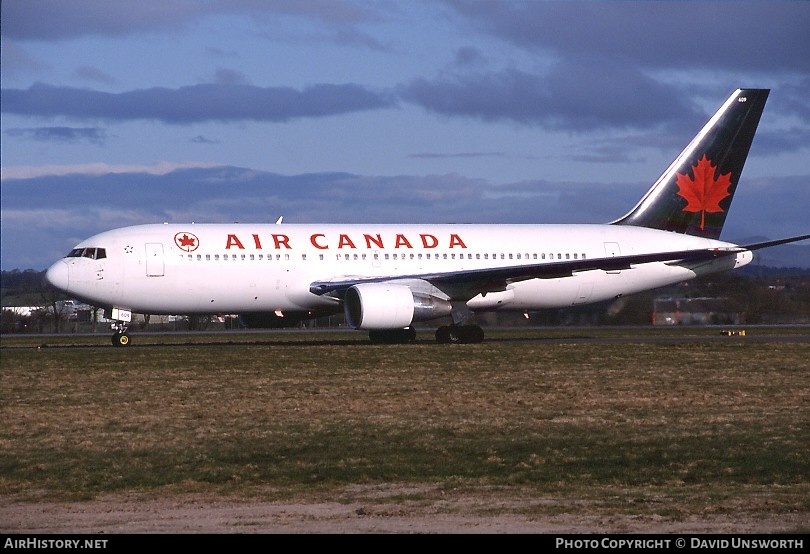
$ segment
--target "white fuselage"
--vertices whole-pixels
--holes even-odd
[[[429,274],[560,262],[670,251],[731,247],[729,243],[640,227],[609,225],[384,225],[162,224],[122,228],[98,234],[77,245],[74,255],[62,259],[48,270],[48,280],[74,296],[97,306],[116,307],[139,313],[168,314],[270,312],[302,312],[339,307],[337,298],[311,293],[310,283],[384,277],[393,280]],[[500,309],[527,310],[564,307],[609,299],[686,280],[697,275],[731,269],[751,262],[752,253],[743,252],[699,264],[643,263],[620,271],[586,270],[564,277],[523,280],[486,294],[451,285],[430,291],[451,301],[464,301],[473,312]],[[77,255],[78,249],[95,249],[98,255]]]

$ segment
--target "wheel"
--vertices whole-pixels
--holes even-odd
[[[115,333],[112,337],[112,344],[117,347],[124,347],[130,345],[130,339],[129,335],[125,332],[119,332],[121,331]]]
[[[482,328],[476,325],[465,326],[467,327],[466,336],[466,342],[471,343],[479,343],[483,342],[484,338],[484,332]]]

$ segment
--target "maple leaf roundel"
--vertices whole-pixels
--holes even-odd
[[[192,252],[198,248],[199,244],[199,240],[194,234],[185,232],[180,232],[175,235],[174,240],[175,244],[182,250],[188,252]]]
[[[704,230],[705,220],[705,213],[716,213],[725,211],[720,207],[719,202],[730,195],[729,188],[731,184],[730,173],[722,174],[716,179],[714,178],[716,167],[705,154],[698,162],[691,167],[694,178],[686,174],[677,173],[677,185],[679,189],[677,194],[686,200],[687,204],[682,211],[687,212],[701,212],[701,220],[700,229]]]

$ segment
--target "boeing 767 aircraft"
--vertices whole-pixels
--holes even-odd
[[[610,224],[535,225],[160,224],[126,227],[98,234],[82,242],[46,271],[47,281],[70,296],[105,309],[116,322],[112,343],[121,347],[131,343],[127,330],[132,312],[148,314],[236,314],[304,319],[343,312],[350,327],[368,331],[372,342],[409,342],[415,339],[414,323],[442,319],[453,324],[437,327],[437,342],[481,342],[485,333],[472,323],[477,313],[505,310],[538,310],[598,302],[750,264],[755,249],[806,239],[808,235],[742,246],[718,240],[769,92],[762,89],[736,89],[629,213]]]

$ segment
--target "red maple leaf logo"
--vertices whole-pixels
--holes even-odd
[[[704,230],[705,218],[705,212],[712,213],[724,212],[718,202],[731,195],[728,189],[731,184],[730,177],[731,173],[721,174],[718,179],[714,178],[716,166],[705,155],[691,168],[695,178],[690,178],[688,174],[677,173],[677,184],[679,189],[677,194],[687,200],[687,204],[682,211],[689,212],[701,212],[701,220],[700,229]]]
[[[174,238],[176,245],[186,252],[191,252],[197,249],[199,245],[199,239],[194,235],[190,233],[177,233]]]

